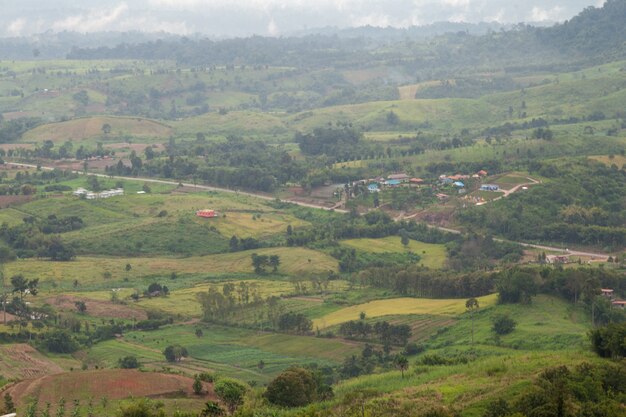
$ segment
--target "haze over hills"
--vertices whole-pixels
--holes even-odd
[[[185,0],[181,1],[159,0],[113,0],[99,1],[93,0],[77,2],[61,0],[52,3],[41,0],[26,0],[18,3],[10,2],[4,5],[0,21],[4,36],[18,36],[45,32],[49,30],[87,32],[140,30],[146,32],[158,32],[162,31],[187,35],[197,33],[220,37],[260,35],[288,35],[311,28],[332,26],[341,28],[371,25],[379,27],[406,27],[444,21],[465,22],[494,22],[510,24],[524,22],[562,21],[573,16],[586,7],[601,5],[597,0],[548,0],[539,2],[484,0],[423,0],[417,1],[401,0],[373,2],[363,0],[300,2],[277,0],[252,1],[248,0],[222,1]]]
[[[180,0],[58,2],[58,11],[35,0],[25,0],[22,8],[7,8],[13,37],[0,39],[0,281],[0,413],[28,417],[453,417],[624,417],[626,408],[626,28],[626,0],[613,0],[588,8],[586,2],[465,0],[368,1]],[[33,36],[26,27],[53,28]],[[230,37],[244,30],[256,36]],[[152,32],[164,21],[170,29]],[[144,31],[125,31],[141,24]]]

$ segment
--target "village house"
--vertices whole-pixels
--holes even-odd
[[[497,185],[491,184],[483,184],[485,185],[481,185],[480,190],[483,191],[499,191],[500,189],[501,188]]]
[[[98,193],[86,190],[82,188],[78,188],[77,190],[73,192],[73,195],[81,197],[84,196],[87,200],[91,200],[108,198],[116,196],[120,196],[124,195],[124,189],[120,188],[103,191]]]
[[[622,300],[616,300],[611,302],[612,306],[617,307],[615,308],[625,309],[626,307],[626,301]]]
[[[391,181],[398,181],[401,183],[405,183],[409,182],[410,178],[407,174],[403,173],[400,173],[396,174],[392,174],[387,177],[388,180]]]
[[[213,218],[217,217],[217,213],[215,210],[209,209],[202,209],[204,210],[199,210],[196,212],[196,216],[204,218]]]
[[[569,256],[565,255],[548,255],[546,258],[547,263],[552,264],[567,264],[569,261]]]
[[[605,288],[601,289],[601,295],[608,298],[612,299],[614,295],[614,290],[612,289],[603,289]]]
[[[411,178],[409,181],[410,185],[413,186],[419,186],[424,184],[424,180],[420,178]]]

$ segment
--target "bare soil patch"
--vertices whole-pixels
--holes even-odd
[[[13,344],[9,345],[0,345],[0,373],[6,378],[28,379],[37,378],[48,375],[61,373],[63,370],[60,366],[46,358],[29,344]]]
[[[193,379],[179,375],[166,374],[154,372],[142,372],[135,370],[109,369],[107,370],[77,371],[45,376],[40,378],[23,381],[8,389],[8,391],[19,406],[23,406],[25,401],[29,398],[38,398],[40,405],[49,402],[54,405],[63,397],[69,404],[74,400],[86,401],[90,398],[100,398],[105,397],[110,400],[119,400],[131,397],[170,398],[201,398],[192,393]],[[204,383],[204,388],[207,393],[203,396],[203,400],[216,399],[211,384]]]
[[[147,314],[145,311],[120,304],[115,304],[111,302],[94,300],[86,298],[63,295],[47,299],[46,302],[61,310],[76,311],[76,302],[81,301],[85,302],[87,309],[86,314],[94,317],[126,319],[147,320]]]

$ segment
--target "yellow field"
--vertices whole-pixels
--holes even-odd
[[[419,255],[422,258],[420,263],[427,267],[434,269],[443,267],[446,259],[446,250],[444,245],[438,244],[430,244],[411,240],[407,248],[402,245],[400,237],[395,236],[379,239],[368,238],[345,240],[342,244],[362,251],[374,253],[397,253],[412,252]]]
[[[618,168],[622,168],[623,165],[626,164],[626,156],[618,155],[614,155],[612,159],[608,156],[603,155],[599,156],[591,156],[588,158],[605,164],[609,166],[615,164]]]
[[[34,141],[51,140],[55,142],[64,142],[67,140],[81,140],[103,136],[102,126],[108,123],[111,127],[111,133],[107,136],[112,137],[127,135],[143,138],[167,138],[172,134],[172,130],[169,126],[150,120],[138,118],[108,117],[88,117],[62,122],[49,124],[40,126],[27,132],[23,136],[23,141],[28,142]]]
[[[188,258],[110,258],[80,257],[71,262],[55,262],[33,259],[23,259],[5,265],[5,276],[12,276],[16,274],[23,274],[29,278],[39,278],[42,283],[49,282],[57,283],[77,280],[82,284],[104,282],[103,272],[111,272],[111,280],[122,279],[127,277],[131,280],[148,275],[167,275],[173,272],[180,274],[196,274],[205,273],[209,274],[230,273],[252,273],[251,258],[251,253],[280,256],[279,273],[294,275],[306,273],[312,274],[338,270],[338,263],[336,259],[320,252],[304,248],[267,248],[248,251]],[[130,272],[125,272],[125,267],[128,262],[132,267]]]
[[[322,329],[352,320],[358,320],[360,313],[365,311],[366,317],[371,318],[392,315],[427,314],[451,316],[461,314],[466,310],[465,303],[466,299],[430,299],[408,298],[398,298],[394,299],[378,300],[345,308],[334,312],[314,321],[313,327]],[[497,294],[478,298],[478,300],[481,308],[496,304]]]

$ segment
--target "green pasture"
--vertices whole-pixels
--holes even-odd
[[[444,266],[447,254],[445,246],[440,244],[432,244],[411,240],[407,246],[402,245],[400,237],[396,236],[391,236],[386,238],[376,239],[365,238],[359,239],[353,239],[342,241],[343,245],[365,252],[376,253],[400,253],[413,252],[421,257],[420,263],[429,268],[437,269]]]

